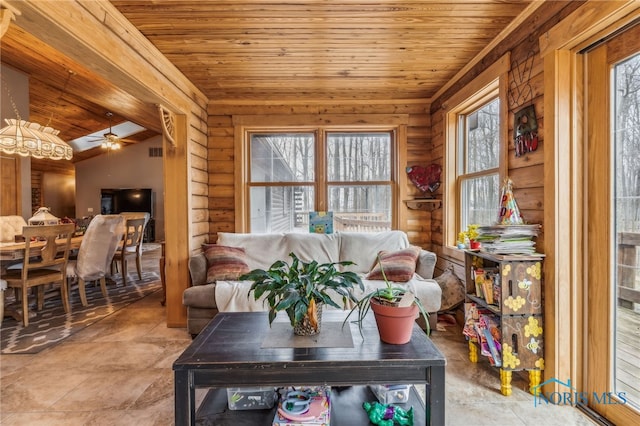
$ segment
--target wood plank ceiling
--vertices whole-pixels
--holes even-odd
[[[130,21],[211,100],[234,103],[254,103],[334,101],[366,102],[372,100],[395,102],[405,100],[429,100],[530,5],[531,1],[485,0],[451,1],[383,1],[361,0],[321,1],[298,0],[294,2],[217,0],[111,0],[112,4]],[[105,114],[108,110],[114,113],[114,124],[127,119],[150,130],[136,139],[141,140],[159,132],[155,106],[145,104],[91,71],[89,66],[76,63],[12,24],[0,44],[2,62],[30,74],[30,120],[60,128],[62,139],[69,140],[105,128],[108,124]],[[95,150],[75,157],[74,162],[100,152]]]
[[[218,1],[171,1],[111,0],[112,4],[130,21],[197,86],[212,100],[257,101],[333,99],[371,100],[428,99],[504,29],[528,6],[528,1],[473,0],[469,1],[380,1],[360,0],[283,2],[222,0]]]

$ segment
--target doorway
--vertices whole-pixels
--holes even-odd
[[[585,60],[586,92],[585,103],[587,140],[586,213],[586,305],[584,322],[586,326],[586,358],[584,372],[588,408],[616,424],[640,424],[640,315],[640,25],[636,25],[587,52]]]

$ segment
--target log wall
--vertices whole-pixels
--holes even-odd
[[[406,165],[428,164],[431,149],[428,142],[431,138],[431,123],[428,111],[429,104],[425,101],[412,101],[399,103],[369,101],[365,102],[337,103],[315,101],[313,104],[235,104],[210,102],[208,106],[208,206],[209,240],[215,242],[218,232],[236,232],[235,198],[241,193],[241,188],[235,188],[234,179],[234,132],[233,117],[243,115],[310,115],[352,114],[362,116],[373,114],[409,114],[409,123],[407,127],[406,164],[400,164],[402,174]],[[429,248],[431,240],[431,211],[409,210],[401,200],[416,195],[417,190],[409,183],[400,188],[401,210],[399,228],[407,232],[411,243]]]
[[[443,111],[449,98],[463,87],[468,84],[484,70],[507,52],[511,52],[511,66],[508,83],[509,90],[508,97],[508,140],[503,142],[508,144],[508,175],[514,183],[514,194],[524,220],[528,223],[538,223],[543,225],[543,231],[537,241],[537,251],[543,251],[544,241],[544,121],[544,86],[543,61],[540,56],[539,37],[578,7],[581,2],[552,2],[544,7],[540,7],[529,20],[514,31],[445,92],[431,103],[432,138],[431,143],[432,148],[431,157],[432,161],[444,166],[445,145],[445,115]],[[514,147],[514,114],[530,104],[534,104],[538,125],[539,147],[535,151],[516,158]],[[460,277],[465,276],[462,267],[463,256],[449,256],[443,252],[443,246],[452,246],[454,241],[444,241],[443,209],[434,211],[431,220],[431,241],[433,249],[438,255],[437,270],[441,271],[451,265]]]

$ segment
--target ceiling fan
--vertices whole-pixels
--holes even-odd
[[[119,150],[128,140],[124,139],[114,132],[114,126],[112,125],[113,112],[108,112],[105,114],[109,121],[109,127],[107,132],[102,134],[105,130],[96,132],[92,134],[73,140],[72,145],[79,151],[83,151],[87,149],[95,148],[97,142],[105,150],[109,151]],[[135,134],[145,129],[144,128],[133,123],[126,121],[116,126],[119,129],[118,132],[127,135]],[[129,142],[136,143],[133,140]]]
[[[109,131],[103,135],[103,139],[101,145],[102,148],[108,150],[117,150],[121,148],[120,139],[112,130],[112,121],[113,113],[107,111],[106,115],[109,120]]]

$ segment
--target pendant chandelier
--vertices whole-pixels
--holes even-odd
[[[69,145],[57,136],[59,131],[52,128],[29,122],[20,119],[19,114],[17,119],[4,119],[8,125],[0,129],[0,150],[8,154],[17,154],[23,156],[29,156],[40,159],[45,158],[56,160],[64,159],[69,160],[73,157],[73,150]]]
[[[70,160],[73,156],[73,149],[64,141],[58,136],[59,131],[50,127],[26,121],[21,119],[8,87],[3,78],[3,82],[7,88],[10,101],[17,119],[5,119],[7,125],[0,130],[0,151],[9,154],[17,154],[23,156],[29,156],[40,159],[49,159],[58,160],[63,159]],[[69,70],[69,74],[62,93],[66,91],[67,84],[73,72]]]

